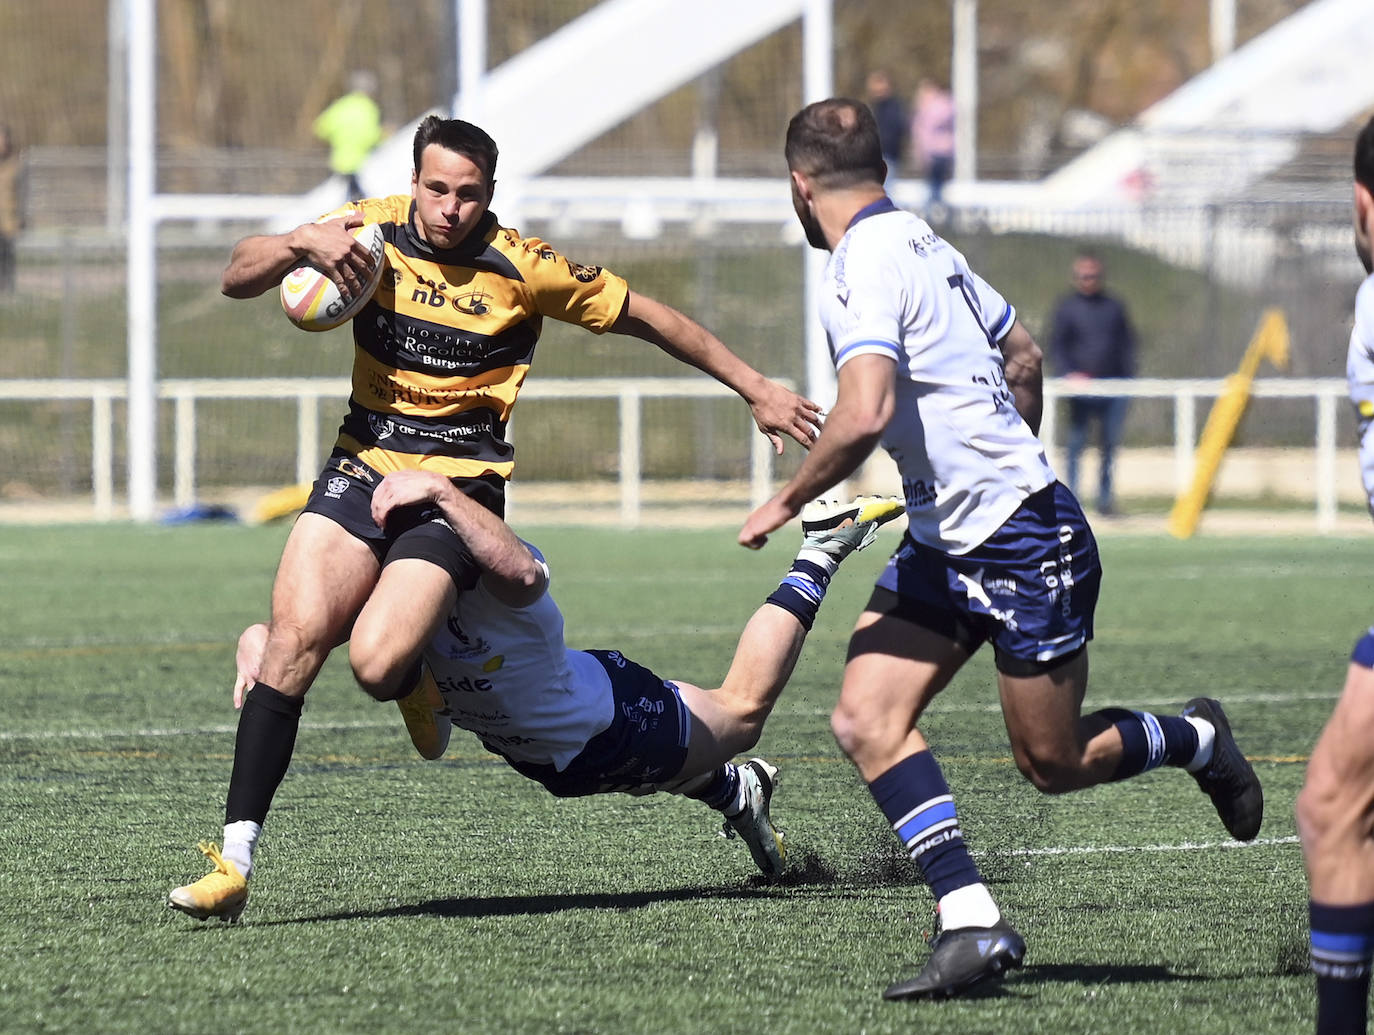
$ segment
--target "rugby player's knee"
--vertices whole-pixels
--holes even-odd
[[[365,692],[379,700],[393,700],[407,689],[401,685],[408,677],[414,667],[414,662],[407,658],[398,658],[382,644],[354,638],[349,645],[349,662],[356,681]]]
[[[1088,785],[1081,759],[1066,757],[1056,752],[1042,752],[1021,748],[1013,752],[1019,772],[1041,793],[1053,795],[1068,793]]]
[[[287,619],[272,619],[259,658],[263,679],[285,692],[289,692],[285,687],[286,683],[300,679],[308,686],[328,655],[333,645],[325,631],[312,625]]]
[[[1306,780],[1296,800],[1294,812],[1302,842],[1308,846],[1318,843],[1338,830],[1343,816],[1355,813],[1363,814],[1364,809],[1352,809],[1346,799],[1349,795],[1349,789],[1338,780],[1325,778],[1321,773],[1309,768]]]
[[[831,729],[837,743],[847,756],[856,761],[874,751],[883,752],[887,741],[893,739],[891,724],[861,712],[846,706],[846,702],[842,698],[831,714]]]

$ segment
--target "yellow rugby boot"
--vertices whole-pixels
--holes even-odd
[[[209,842],[200,842],[197,847],[215,866],[215,870],[191,884],[176,888],[170,892],[167,902],[168,906],[202,921],[213,916],[228,923],[238,920],[245,906],[248,894],[246,881],[233,862],[223,859],[217,845]]]
[[[436,760],[444,754],[449,741],[452,725],[446,706],[433,677],[427,667],[422,667],[420,679],[415,688],[408,694],[396,700],[405,723],[408,734],[417,752],[426,760]]]

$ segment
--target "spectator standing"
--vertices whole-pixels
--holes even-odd
[[[15,241],[23,227],[23,216],[21,200],[22,190],[22,162],[13,145],[12,133],[8,125],[0,124],[0,294],[9,294],[15,289],[16,264]]]
[[[333,101],[314,121],[312,129],[315,136],[330,143],[330,170],[345,180],[348,200],[357,200],[366,196],[357,175],[369,155],[382,139],[380,110],[375,98],[377,87],[375,75],[368,71],[355,71],[351,77],[349,92]]]
[[[1071,382],[1082,383],[1097,379],[1128,379],[1135,375],[1136,337],[1124,303],[1103,291],[1105,272],[1101,260],[1085,250],[1075,257],[1072,268],[1073,290],[1059,301],[1053,314],[1049,345],[1054,371]],[[1100,458],[1097,503],[1098,511],[1106,517],[1116,513],[1113,491],[1113,460],[1122,437],[1128,402],[1126,397],[1078,396],[1069,399],[1069,428],[1067,440],[1067,480],[1070,490],[1078,496],[1079,463],[1093,423],[1098,425]]]
[[[952,95],[933,79],[927,77],[920,80],[915,99],[911,130],[915,155],[925,176],[929,190],[929,205],[931,209],[943,206],[943,187],[953,176],[955,147],[955,109]]]
[[[877,123],[880,145],[887,168],[885,187],[890,190],[899,172],[908,137],[908,123],[907,114],[901,101],[895,94],[890,76],[885,70],[879,69],[868,74],[866,86],[867,102]]]

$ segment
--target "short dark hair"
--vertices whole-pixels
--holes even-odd
[[[785,146],[785,156],[789,170],[798,171],[815,180],[821,188],[836,189],[871,183],[882,185],[884,178],[884,163],[876,121],[866,104],[849,98],[831,98],[810,104],[795,115],[788,125]]]
[[[1357,138],[1354,157],[1354,180],[1374,193],[1374,117],[1371,117],[1361,131]]]
[[[419,173],[422,153],[428,145],[433,144],[466,157],[485,171],[488,181],[494,181],[499,151],[494,140],[481,128],[469,122],[458,119],[443,119],[436,115],[430,115],[422,119],[415,133],[413,149],[414,171]]]

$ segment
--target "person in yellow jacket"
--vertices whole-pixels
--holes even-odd
[[[330,143],[330,171],[346,180],[348,199],[354,200],[366,197],[357,175],[368,156],[382,139],[380,110],[375,98],[377,84],[374,73],[366,71],[353,72],[350,82],[350,91],[333,101],[314,121],[312,129],[315,136]]]

